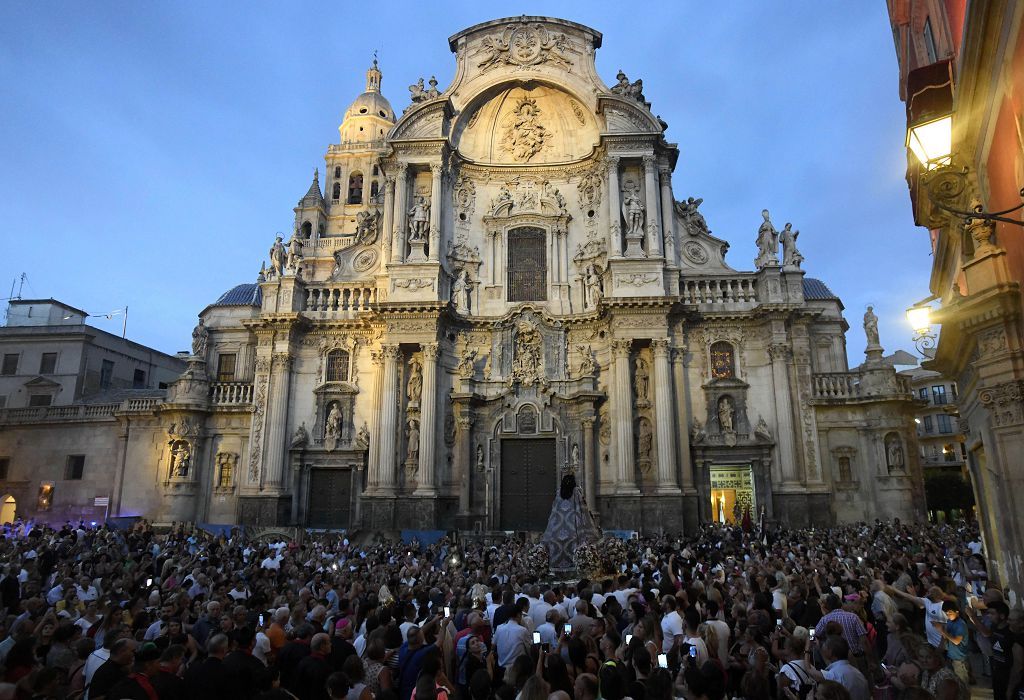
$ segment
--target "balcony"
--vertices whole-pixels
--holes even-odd
[[[831,400],[857,398],[861,396],[860,383],[860,375],[853,372],[835,372],[833,373],[822,373],[813,375],[814,385],[814,399]]]
[[[337,284],[307,289],[302,311],[323,318],[355,318],[360,312],[369,311],[372,304],[378,303],[377,289],[363,284]]]
[[[210,387],[210,404],[216,407],[248,406],[252,403],[253,395],[253,384],[244,382],[213,382]]]
[[[723,307],[740,304],[755,304],[758,299],[755,276],[737,277],[733,276],[716,278],[684,279],[681,294],[683,303],[700,306]]]

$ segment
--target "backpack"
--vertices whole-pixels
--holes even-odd
[[[796,689],[796,693],[801,700],[805,700],[815,687],[815,683],[805,672],[801,670],[799,666],[791,662],[787,662],[782,668],[790,667],[793,671],[799,680]]]

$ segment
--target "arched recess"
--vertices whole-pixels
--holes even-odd
[[[0,525],[13,522],[16,514],[16,500],[13,495],[5,494],[0,499]]]

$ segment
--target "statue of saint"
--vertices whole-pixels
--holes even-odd
[[[780,240],[784,248],[783,266],[799,267],[804,259],[802,255],[798,250],[796,246],[796,241],[800,231],[792,231],[792,224],[787,222],[783,230],[780,235]]]
[[[863,317],[863,325],[869,347],[876,347],[880,346],[880,341],[878,327],[878,318],[873,312],[873,306],[869,305]]]
[[[733,420],[735,412],[731,400],[727,397],[722,397],[719,402],[718,413],[720,426],[722,433],[733,432],[734,428]]]
[[[770,212],[765,208],[762,212],[763,221],[759,228],[756,242],[758,247],[759,254],[755,260],[755,266],[761,268],[770,265],[778,265],[778,257],[779,233],[774,227],[770,220]]]
[[[772,441],[772,435],[763,416],[760,416],[757,426],[755,428],[755,435],[759,438],[766,441]]]
[[[476,357],[477,351],[469,348],[467,348],[463,357],[459,363],[457,369],[459,376],[468,379],[472,378],[474,373],[474,362]]]
[[[296,271],[299,263],[302,261],[302,242],[296,230],[288,242],[285,268],[289,270]]]
[[[580,456],[579,447],[578,443],[573,443],[571,451],[570,468],[574,471],[578,471],[580,464]]]
[[[410,367],[410,373],[407,385],[407,398],[410,403],[418,403],[420,397],[422,386],[422,375],[419,362],[413,361]]]
[[[576,348],[581,357],[578,373],[583,377],[596,375],[596,366],[590,345],[580,345]]]
[[[890,470],[900,470],[904,468],[904,459],[903,452],[900,440],[896,435],[891,436],[887,446],[887,456],[888,466]]]
[[[187,477],[189,473],[191,453],[189,445],[186,441],[178,441],[172,451],[172,473],[177,477],[182,478]]]
[[[281,277],[284,271],[287,258],[287,253],[284,245],[282,236],[278,235],[274,243],[270,249],[269,254],[271,265],[270,272],[272,276]]]
[[[192,356],[205,357],[208,339],[208,331],[205,326],[203,320],[200,318],[192,333]]]
[[[478,445],[476,451],[476,470],[481,473],[485,471],[485,453],[483,445]]]
[[[355,442],[358,449],[365,449],[369,448],[370,434],[367,426],[365,422],[360,428],[357,434],[356,440]]]
[[[414,418],[410,418],[408,422],[407,433],[407,462],[418,462],[420,434],[419,425],[419,421]]]
[[[693,423],[691,430],[691,444],[699,444],[703,442],[706,437],[706,432],[703,424],[700,419],[695,417]]]
[[[591,262],[585,269],[584,280],[585,291],[586,297],[585,304],[587,308],[596,308],[602,295],[602,279],[600,270],[595,262]]]
[[[639,426],[638,454],[639,460],[647,461],[651,461],[652,445],[652,429],[649,421],[641,418]]]
[[[333,451],[341,438],[343,417],[339,406],[336,402],[332,404],[325,423],[325,445],[329,451]]]
[[[291,441],[291,447],[295,448],[298,447],[305,447],[308,443],[308,433],[303,422],[296,430]]]
[[[637,358],[634,377],[634,387],[638,404],[648,401],[649,381],[649,373],[646,362],[641,358]]]
[[[628,181],[623,191],[622,208],[623,215],[627,223],[627,234],[639,235],[643,236],[644,218],[645,209],[638,189],[632,181]]]
[[[457,314],[469,314],[468,295],[469,297],[470,284],[467,271],[464,267],[458,274],[452,286],[452,300],[455,305]]]
[[[408,239],[410,243],[418,243],[426,240],[429,228],[430,206],[427,201],[426,197],[421,195],[416,198],[414,206],[409,211],[410,222],[409,223],[409,237]]]

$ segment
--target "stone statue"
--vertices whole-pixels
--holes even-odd
[[[575,472],[578,471],[580,464],[580,458],[579,447],[578,443],[573,443],[571,451],[570,464],[570,469]]]
[[[407,462],[418,463],[419,445],[420,437],[419,422],[416,418],[409,418],[407,426]]]
[[[878,318],[873,312],[873,306],[869,305],[863,317],[863,325],[867,341],[868,347],[880,347],[880,340],[878,328]]]
[[[616,94],[636,100],[641,103],[645,102],[645,98],[642,92],[642,80],[639,79],[631,84],[625,73],[620,69],[616,75],[617,83],[610,88],[611,93]]]
[[[522,98],[518,103],[512,113],[503,137],[503,145],[516,161],[528,161],[541,150],[550,139],[551,133],[540,121],[540,111],[535,100],[528,98]]]
[[[584,278],[585,296],[586,294],[585,304],[586,308],[597,308],[603,292],[603,286],[600,268],[593,261],[585,268]]]
[[[428,97],[424,88],[424,80],[421,76],[415,84],[409,86],[411,101],[415,103],[426,101]]]
[[[437,89],[438,82],[435,76],[431,76],[430,80],[428,82],[429,87],[425,93],[425,99],[429,100],[434,99],[440,96],[440,93]]]
[[[733,420],[735,411],[730,398],[726,396],[719,399],[718,414],[721,432],[726,433],[734,432],[734,427]]]
[[[178,441],[172,451],[172,472],[176,477],[183,478],[188,476],[190,466],[191,452],[189,444],[185,441]]]
[[[452,301],[456,308],[456,313],[464,315],[470,313],[468,297],[469,299],[470,283],[467,272],[464,267],[459,272],[452,286]]]
[[[360,428],[357,434],[355,442],[356,447],[361,450],[368,449],[370,440],[370,433],[365,422]]]
[[[650,422],[646,419],[640,419],[639,424],[638,453],[638,457],[641,462],[650,462],[652,454],[652,431]]]
[[[519,322],[515,331],[515,341],[511,375],[513,380],[521,382],[527,387],[544,375],[544,367],[541,348],[542,344],[542,339],[539,332],[531,323],[524,320]]]
[[[268,277],[275,277],[279,278],[283,275],[287,258],[287,253],[281,235],[277,235],[274,243],[270,249],[269,255],[271,266]]]
[[[410,372],[407,385],[407,397],[410,404],[418,403],[420,398],[422,387],[422,376],[420,363],[414,360],[410,366]]]
[[[203,320],[200,318],[192,333],[192,356],[205,357],[208,339],[208,331],[204,324]]]
[[[795,267],[799,268],[804,259],[802,255],[796,247],[796,241],[800,231],[792,231],[792,224],[787,222],[783,230],[780,234],[780,241],[784,247],[783,258],[783,265],[789,267]]]
[[[581,377],[594,376],[596,373],[596,364],[594,360],[591,347],[588,345],[577,345],[577,351],[581,356],[578,373]]]
[[[477,353],[477,351],[473,349],[467,348],[457,367],[457,372],[461,378],[472,379],[474,372],[474,363]]]
[[[623,216],[627,224],[626,230],[627,234],[637,235],[642,236],[644,231],[644,220],[645,208],[640,196],[638,187],[631,180],[626,182],[621,205]]]
[[[702,204],[703,198],[696,198],[690,197],[684,202],[676,202],[675,207],[676,211],[683,220],[683,226],[689,235],[695,236],[703,234],[708,236],[710,232],[703,214],[698,211],[698,207]]]
[[[638,357],[636,361],[634,377],[634,383],[637,405],[644,405],[648,402],[649,384],[649,373],[646,361]]]
[[[356,216],[356,225],[355,240],[356,244],[371,245],[376,242],[379,234],[379,225],[381,218],[381,213],[377,210],[368,210],[358,212]]]
[[[891,470],[902,470],[904,467],[904,455],[900,439],[896,434],[891,434],[887,442],[886,448],[888,467]]]
[[[417,243],[425,241],[429,230],[430,205],[426,197],[421,195],[416,197],[414,206],[410,209],[409,214],[410,218],[409,225],[409,237],[408,239],[410,243]]]
[[[700,419],[695,417],[691,429],[691,444],[700,444],[706,439],[706,432],[703,424]]]
[[[285,268],[292,271],[297,271],[298,265],[303,260],[302,249],[302,242],[297,232],[293,232],[292,236],[288,243],[287,250],[287,254]]]
[[[757,243],[759,253],[755,261],[755,266],[760,269],[766,266],[774,265],[778,265],[778,243],[779,233],[774,227],[770,220],[769,210],[765,209],[762,212],[763,221],[758,230]]]
[[[485,471],[485,453],[483,445],[478,445],[476,451],[476,470],[481,473]]]
[[[308,443],[308,434],[304,422],[303,422],[296,430],[292,438],[291,443],[291,448],[298,448],[305,447]]]
[[[755,436],[765,441],[771,441],[773,437],[763,416],[759,416],[759,420],[757,425],[755,428]]]
[[[337,402],[332,403],[325,424],[325,446],[328,451],[333,451],[336,447],[341,438],[343,415]]]

